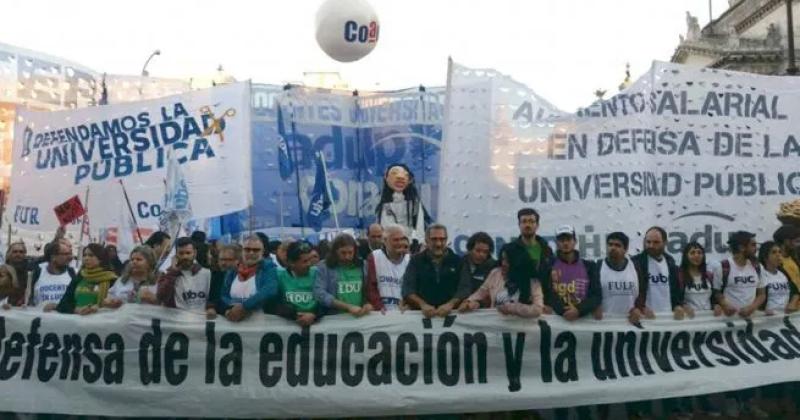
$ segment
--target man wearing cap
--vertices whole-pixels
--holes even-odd
[[[595,263],[581,258],[576,246],[576,237],[574,228],[570,225],[562,225],[556,229],[555,234],[557,247],[552,266],[544,271],[550,274],[542,280],[546,309],[562,316],[565,320],[573,321],[592,312],[600,305],[602,292]],[[576,407],[578,419],[591,419],[591,408],[586,406]],[[569,408],[555,408],[554,413],[556,420],[565,420],[569,418]]]
[[[665,253],[665,249],[667,238],[667,233],[662,227],[654,226],[645,231],[644,246],[645,250],[632,258],[639,274],[639,307],[644,307],[646,317],[651,318],[657,313],[672,313],[675,319],[683,319],[685,315],[683,307],[684,300],[682,289],[679,285],[678,276],[678,268],[673,257]]]
[[[546,303],[554,313],[562,316],[569,321],[574,321],[581,317],[590,313],[601,303],[601,288],[595,263],[581,258],[579,252],[576,248],[576,239],[574,227],[570,225],[561,225],[555,231],[557,249],[552,266],[546,271],[550,274],[543,279]]]

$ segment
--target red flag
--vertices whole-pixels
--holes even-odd
[[[62,227],[78,219],[86,214],[86,211],[77,194],[63,203],[54,208],[55,213]]]

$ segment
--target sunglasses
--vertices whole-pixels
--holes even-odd
[[[250,252],[259,253],[263,252],[263,249],[261,248],[250,248],[247,247],[243,248],[244,253],[245,252]]]

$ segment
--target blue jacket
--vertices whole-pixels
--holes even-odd
[[[241,303],[245,310],[252,311],[263,307],[268,301],[277,297],[278,293],[278,285],[276,265],[271,259],[264,259],[257,270],[255,278],[256,286],[256,294],[245,300],[231,297],[230,292],[233,282],[237,281],[238,271],[229,269],[225,275],[225,281],[222,289],[221,298],[221,308],[223,312],[232,306],[237,303]]]

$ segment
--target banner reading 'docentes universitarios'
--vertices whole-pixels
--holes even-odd
[[[635,328],[622,319],[582,320],[571,324],[553,316],[530,320],[502,316],[493,310],[424,321],[418,312],[370,315],[360,319],[332,315],[306,330],[277,317],[257,315],[235,325],[224,320],[206,321],[203,315],[150,306],[127,305],[119,310],[85,317],[37,312],[22,309],[0,312],[0,406],[5,411],[93,415],[217,417],[265,417],[360,416],[497,411],[568,406],[693,395],[799,380],[800,316],[756,316],[752,321],[699,314],[694,320],[674,321],[666,318],[643,322],[643,328]]]

